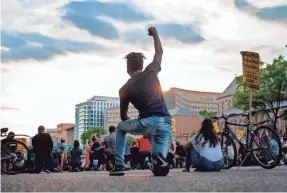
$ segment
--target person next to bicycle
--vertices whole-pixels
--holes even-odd
[[[14,142],[15,141],[14,137],[15,139],[15,133],[13,132],[9,132],[6,138],[2,140],[1,139],[1,144],[4,144],[10,142]]]
[[[15,153],[17,148],[17,143],[15,139],[14,140],[15,136],[15,133],[13,132],[9,132],[6,138],[2,140],[1,141],[1,146],[5,145],[5,144],[9,143],[9,147],[7,146],[5,146],[5,148],[9,148],[9,150],[11,153]],[[8,168],[12,168],[12,164],[10,162],[8,158],[6,161],[6,162],[1,163],[3,168],[7,167]]]
[[[201,129],[200,129],[199,133],[191,138],[190,141],[185,144],[184,147],[187,152],[186,161],[186,168],[182,171],[185,172],[189,172],[190,170],[189,166],[193,165],[196,170],[194,171],[219,171],[223,168],[224,164],[222,152],[220,142],[216,135],[212,122],[209,118],[206,118],[202,123]]]
[[[274,138],[271,132],[268,137],[270,141],[269,140],[270,147],[271,145],[272,153],[276,156],[276,160],[281,159],[281,155],[279,155],[279,146],[275,139]]]

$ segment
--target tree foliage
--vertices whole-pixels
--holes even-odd
[[[104,127],[100,126],[94,126],[96,127],[92,127],[90,128],[86,131],[82,133],[81,138],[81,143],[84,144],[86,143],[86,140],[90,140],[90,139],[93,134],[97,134],[95,135],[99,138],[100,138],[102,134],[103,135],[107,134],[107,130]]]
[[[208,118],[213,117],[216,115],[216,112],[209,111],[205,110],[201,111],[198,113],[204,117],[204,118]]]
[[[193,131],[189,134],[189,138],[193,138],[192,137],[197,134],[197,132],[195,131]]]
[[[254,111],[258,114],[262,114],[266,115],[270,118],[272,117],[268,116],[271,114],[273,118],[274,128],[276,128],[276,124],[278,119],[281,115],[279,115],[279,109],[281,105],[282,101],[287,100],[287,62],[282,55],[275,59],[271,64],[261,63],[260,76],[260,90],[256,92],[253,92],[253,96],[252,107]],[[249,89],[242,86],[242,76],[238,76],[236,79],[238,85],[239,85],[235,92],[233,96],[233,106],[240,109],[247,110],[249,101],[248,99],[249,95]]]
[[[126,138],[126,143],[130,145],[131,145],[131,143],[136,139],[132,138],[134,137],[128,136]]]

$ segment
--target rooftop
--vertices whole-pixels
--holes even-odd
[[[216,95],[221,93],[213,92],[200,91],[188,90],[175,87],[171,87],[168,91],[164,91],[165,94],[172,93],[183,92],[187,94],[212,94]]]
[[[170,115],[173,116],[178,115],[191,116],[195,116],[195,113],[190,110],[191,109],[185,108],[177,108],[169,110]]]
[[[224,91],[224,92],[218,95],[218,99],[224,97],[233,95],[235,91],[238,86],[238,84],[236,82],[236,78],[233,79],[233,80]]]

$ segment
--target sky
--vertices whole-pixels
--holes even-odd
[[[159,75],[163,90],[167,90],[171,87],[202,91],[223,92],[236,75],[242,73],[242,63],[240,51],[251,51],[258,52],[263,61],[270,62],[279,55],[287,56],[287,0],[182,0],[178,1],[168,0],[147,1],[142,0],[1,0],[1,93],[0,102],[1,106],[0,119],[1,127],[7,127],[17,133],[32,135],[36,133],[38,125],[43,125],[47,128],[55,128],[58,123],[73,123],[75,115],[75,105],[88,99],[95,95],[112,96],[118,96],[118,89],[130,78],[126,73],[126,64],[123,58],[129,52],[142,52],[146,56],[145,65],[151,62],[154,53],[153,42],[147,31],[148,27],[153,26],[157,27],[162,43],[164,52],[162,63],[162,70]]]

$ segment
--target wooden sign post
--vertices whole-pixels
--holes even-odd
[[[243,67],[243,77],[242,75],[243,81],[243,86],[247,88],[249,88],[249,121],[251,121],[252,115],[252,91],[255,91],[260,89],[260,57],[258,53],[250,52],[246,51],[242,51],[241,53],[243,62],[242,61]]]

